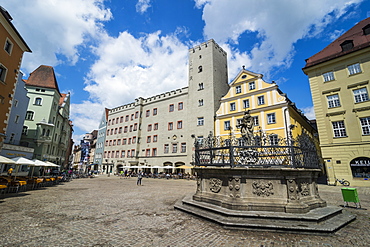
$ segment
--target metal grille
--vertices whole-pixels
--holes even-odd
[[[303,134],[294,139],[290,138],[281,138],[276,135],[271,135],[261,134],[252,138],[251,140],[232,136],[226,139],[210,134],[207,138],[201,139],[195,139],[195,153],[193,161],[196,166],[219,166],[242,167],[276,167],[309,168],[320,168],[320,161],[314,140],[306,134]]]

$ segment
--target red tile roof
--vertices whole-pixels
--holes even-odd
[[[370,46],[370,34],[366,35],[362,32],[364,27],[370,24],[370,17],[363,20],[358,23],[353,27],[338,38],[322,50],[316,54],[307,59],[306,60],[306,64],[303,69],[322,63],[353,52]],[[342,51],[341,45],[344,41],[348,41],[353,40],[353,48],[346,51]]]
[[[42,65],[32,72],[27,80],[25,80],[27,85],[45,88],[49,88],[56,89],[60,95],[60,93],[55,75],[53,67],[44,65]]]

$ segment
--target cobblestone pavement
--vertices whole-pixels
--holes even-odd
[[[353,222],[331,235],[325,236],[234,230],[226,230],[215,224],[174,209],[175,202],[187,194],[195,192],[196,185],[194,181],[157,179],[143,179],[143,186],[136,186],[136,178],[123,179],[113,176],[109,177],[101,176],[93,179],[76,179],[70,182],[47,188],[7,195],[0,200],[0,246],[172,246],[292,246],[306,247],[317,246],[370,246],[370,188],[357,187],[363,209],[348,208],[344,209],[357,215],[357,219]],[[330,205],[343,206],[341,187],[319,185],[320,196]]]

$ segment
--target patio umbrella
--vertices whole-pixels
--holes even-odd
[[[34,164],[34,162],[33,161],[23,157],[16,157],[11,159],[16,163],[14,164],[18,165],[16,172],[15,178],[15,180],[18,174],[19,167],[22,165],[27,165],[29,166]]]
[[[42,161],[37,159],[33,159],[32,162],[33,160],[36,166],[45,167],[49,167],[50,165]],[[45,173],[45,170],[43,170],[43,173]]]
[[[8,158],[0,155],[0,163],[5,164],[15,164],[16,162],[11,159]]]
[[[54,163],[47,161],[45,162],[43,163],[45,163],[52,167],[60,167],[60,166]]]

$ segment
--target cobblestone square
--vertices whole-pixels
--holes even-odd
[[[331,235],[323,236],[296,234],[249,231],[238,231],[226,230],[215,224],[174,209],[175,202],[188,194],[195,192],[196,184],[194,180],[151,179],[143,178],[143,186],[136,186],[136,178],[122,179],[115,176],[100,176],[95,178],[76,179],[70,182],[44,188],[13,194],[4,194],[0,200],[1,219],[0,224],[0,246],[177,246],[317,246],[370,246],[370,240],[370,188],[357,187],[362,209],[351,207],[345,208],[358,218],[353,222]],[[343,202],[341,191],[341,187],[319,185],[320,196],[330,205],[341,206]]]

